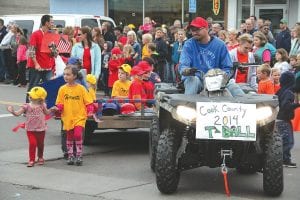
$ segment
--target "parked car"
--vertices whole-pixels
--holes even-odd
[[[88,15],[76,14],[49,14],[54,17],[53,18],[55,26],[60,25],[62,28],[67,26],[78,27],[88,26],[92,28],[95,27],[101,27],[102,23],[107,21],[111,23],[112,27],[115,27],[116,25],[113,19],[109,17],[103,16]],[[11,21],[15,21],[23,30],[26,34],[29,38],[31,34],[34,31],[38,30],[41,26],[41,18],[44,14],[29,14],[27,15],[22,14],[18,15],[6,15],[0,16],[4,21],[5,26],[6,25]]]

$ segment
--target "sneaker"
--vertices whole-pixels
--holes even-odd
[[[77,166],[81,166],[83,162],[82,157],[78,156],[80,157],[76,157],[76,164]]]
[[[75,160],[73,156],[70,156],[67,161],[67,164],[70,165],[74,165],[74,160]]]
[[[40,165],[44,165],[45,161],[43,158],[38,158],[37,164]]]
[[[296,163],[294,163],[290,161],[284,161],[283,164],[284,167],[291,168],[297,168],[297,167]]]
[[[27,167],[33,167],[34,165],[34,161],[29,161],[27,165]]]

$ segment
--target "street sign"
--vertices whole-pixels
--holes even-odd
[[[189,0],[189,13],[196,13],[196,0]]]

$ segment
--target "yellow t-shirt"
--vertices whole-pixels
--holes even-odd
[[[115,82],[113,86],[112,91],[112,92],[111,96],[114,97],[123,97],[128,98],[128,94],[130,85],[131,85],[131,81],[127,80],[125,82],[123,81],[118,80],[116,81]]]
[[[61,86],[58,92],[58,95],[56,101],[56,105],[58,104],[62,104],[63,106],[63,110],[61,116],[61,118],[63,122],[63,129],[66,130],[70,130],[74,129],[75,126],[80,126],[85,127],[86,120],[87,118],[87,114],[86,105],[93,103],[93,101],[89,94],[88,95],[87,89],[83,86],[79,84],[73,85],[75,86],[71,86],[65,84],[65,85]]]
[[[146,57],[151,57],[151,55],[148,50],[148,44],[145,44],[142,49],[142,59]]]

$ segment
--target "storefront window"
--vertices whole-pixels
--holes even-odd
[[[116,25],[124,24],[123,25],[133,24],[137,27],[139,26],[137,25],[142,23],[143,13],[143,1],[141,0],[125,0],[127,1],[119,0],[108,0],[109,17],[113,18],[115,21]]]
[[[196,13],[189,13],[189,0],[163,0],[128,0],[124,1],[120,0],[108,0],[109,16],[113,18],[117,24],[128,24],[133,23],[137,27],[143,23],[143,1],[144,3],[145,9],[144,17],[150,17],[159,24],[163,24],[172,25],[175,19],[182,19],[182,7],[184,8],[184,17],[183,15],[184,22],[188,22],[192,19],[197,16],[201,16],[205,18],[212,17],[215,22],[224,23],[225,15],[226,1],[220,0],[220,9],[215,14],[213,11],[213,2],[219,2],[216,0],[196,0],[197,5],[197,9]],[[183,6],[181,2],[185,2]]]
[[[218,12],[219,13],[214,13],[213,10],[213,3],[218,1],[209,0],[198,0],[196,1],[197,5],[197,12],[195,13],[188,13],[189,5],[189,0],[185,0],[185,6],[184,4],[185,12],[185,21],[189,21],[195,17],[198,16],[204,17],[202,18],[212,17],[214,22],[222,23],[222,24],[224,23],[225,15],[225,9],[226,5],[225,5],[227,1],[221,0],[219,1],[220,3],[220,8]]]

